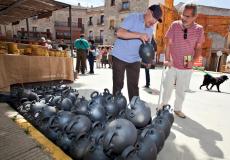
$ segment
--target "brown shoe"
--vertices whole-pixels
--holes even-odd
[[[179,111],[174,111],[177,116],[181,118],[186,118],[185,114],[183,112]]]

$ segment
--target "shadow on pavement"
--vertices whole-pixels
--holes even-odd
[[[177,118],[176,116],[174,123],[178,124],[178,126],[175,126],[175,124],[172,128],[180,132],[189,137],[192,137],[198,139],[201,147],[205,153],[206,152],[210,157],[220,158],[224,158],[224,155],[221,149],[216,145],[216,141],[223,141],[222,135],[219,133],[213,130],[209,129],[206,128],[197,122],[188,117],[185,119]]]
[[[165,142],[163,149],[161,151],[158,155],[158,160],[197,160],[197,159],[187,146],[181,145],[176,144],[174,141],[176,137],[176,136],[171,129],[170,135]],[[147,103],[147,107],[148,105],[151,109],[151,113],[152,117],[155,117],[156,115],[156,110],[157,104],[149,103]]]
[[[230,94],[230,93],[226,92],[220,92],[213,90],[209,90],[209,92],[211,92],[221,94]],[[207,90],[206,89],[206,91],[207,91]]]
[[[147,88],[143,88],[144,91],[150,94],[155,95],[159,95],[160,93],[160,91],[156,89]]]
[[[221,92],[223,91],[219,92],[215,90],[209,90],[205,89],[207,90],[200,90],[201,93],[202,91],[214,93],[222,94],[220,93],[225,94],[230,94],[230,93],[226,92]]]
[[[157,160],[195,160],[197,159],[187,146],[181,145],[176,144],[174,141],[176,137],[176,135],[171,131],[170,135],[169,136],[165,142],[164,146],[160,153],[159,152]]]

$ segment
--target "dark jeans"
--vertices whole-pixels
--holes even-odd
[[[112,55],[108,55],[108,58],[109,68],[112,68]]]
[[[113,56],[112,58],[113,80],[113,94],[115,95],[116,92],[122,90],[124,83],[124,74],[126,70],[128,93],[129,97],[129,101],[131,101],[132,97],[135,96],[139,96],[139,91],[138,84],[139,80],[140,66],[141,66],[140,62],[128,63],[121,60]]]
[[[88,60],[90,67],[90,73],[94,73],[94,64],[95,56],[88,55],[90,56],[88,56]]]
[[[80,67],[81,69],[81,73],[84,74],[86,69],[86,57],[87,57],[85,52],[83,51],[77,51],[77,59],[76,70],[79,74],[80,72]]]
[[[150,79],[149,68],[145,68],[146,82],[146,86],[149,86],[150,84]]]

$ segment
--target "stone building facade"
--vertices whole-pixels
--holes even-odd
[[[69,8],[64,8],[64,9],[53,12],[52,18],[53,18],[54,31],[54,35],[53,38],[56,39],[63,39],[69,42],[70,38],[70,36],[72,36],[72,38],[73,40],[79,37],[79,35],[85,31],[85,25],[87,21],[86,14],[87,8],[85,7],[80,6],[80,4],[77,6],[73,6],[71,7],[72,19],[72,35],[71,35],[70,34],[70,29],[69,12]]]
[[[105,28],[105,21],[104,6],[100,6],[102,7],[92,7],[87,9],[86,14],[86,18],[87,20],[85,24],[86,25],[85,30],[85,34],[87,39],[91,39],[95,40],[95,43],[98,44],[103,44],[103,40]]]
[[[156,3],[156,4],[160,3],[164,4],[164,0],[105,0],[105,5],[98,7],[89,7],[87,8],[80,5],[80,3],[76,6],[72,6],[72,40],[78,38],[81,33],[84,33],[87,39],[94,39],[97,44],[106,44],[110,45],[114,43],[115,37],[115,31],[120,25],[124,18],[129,14],[135,12],[144,12],[149,5]],[[69,42],[70,37],[69,30],[70,30],[68,22],[69,12],[69,8],[64,9],[53,12],[51,17],[41,19],[37,19],[36,17],[29,18],[29,27],[31,39],[37,39],[42,36],[47,37],[53,40],[64,39]],[[22,20],[19,24],[15,25],[0,26],[0,35],[9,35],[6,37],[11,37],[14,35],[16,35],[22,31],[26,32],[26,20]]]
[[[35,40],[40,38],[41,37],[46,37],[46,38],[54,40],[63,39],[69,42],[70,38],[70,32],[69,15],[69,8],[65,8],[60,10],[58,10],[51,13],[53,14],[46,18],[33,17],[28,19],[29,25],[30,36],[30,40]],[[81,33],[84,33],[85,27],[85,25],[87,21],[87,15],[86,17],[87,8],[79,5],[77,6],[72,6],[72,10],[71,8],[72,14],[72,38],[74,39],[78,38]],[[21,34],[24,32],[25,36],[27,36],[27,31],[26,20],[22,20],[16,25],[11,25],[1,26],[1,33],[6,36],[7,33],[12,36],[12,35],[16,35],[21,38]]]

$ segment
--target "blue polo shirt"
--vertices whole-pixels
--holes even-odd
[[[112,55],[121,60],[130,63],[132,63],[140,61],[139,50],[139,48],[142,43],[143,42],[139,39],[132,39],[126,40],[119,38],[117,38],[114,44],[114,47],[112,51]],[[126,17],[120,27],[125,29],[131,32],[136,32],[149,34],[148,35],[151,41],[151,39],[153,35],[153,28],[147,28],[145,27],[144,18],[144,13],[133,13]]]

